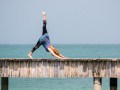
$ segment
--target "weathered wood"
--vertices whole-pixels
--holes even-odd
[[[110,78],[110,90],[117,90],[117,78]]]
[[[1,90],[8,90],[9,87],[8,86],[9,83],[8,82],[9,78],[7,77],[2,77],[1,80]]]
[[[112,58],[110,59],[68,59],[64,60],[56,59],[0,59],[0,77],[97,77],[101,78],[103,77],[116,78],[120,78],[120,59],[116,59]]]
[[[96,78],[98,77],[94,78],[94,90],[101,90],[101,89],[102,85],[101,87],[102,83],[102,78]]]

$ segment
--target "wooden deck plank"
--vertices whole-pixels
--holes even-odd
[[[101,59],[91,59],[87,58],[89,59],[68,59],[64,60],[56,59],[0,59],[0,77],[45,77],[43,78],[50,77],[84,77],[103,77],[116,78],[120,78],[120,59],[113,58]]]

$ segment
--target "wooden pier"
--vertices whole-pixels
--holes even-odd
[[[1,86],[1,90],[8,90],[8,87],[9,77],[33,77],[40,78],[38,77],[47,78],[52,78],[56,77],[59,78],[76,77],[92,77],[94,80],[94,90],[101,90],[102,82],[102,77],[106,78],[110,78],[110,90],[117,90],[117,78],[120,78],[120,59],[111,58],[107,59],[91,59],[87,58],[89,59],[68,59],[64,60],[56,59],[0,59],[0,68]]]

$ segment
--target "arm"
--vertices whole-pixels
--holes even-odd
[[[65,58],[62,54],[59,54],[59,56]]]
[[[56,57],[54,58],[64,59],[64,58],[59,56],[55,54],[51,48],[48,48],[48,49],[52,56]]]
[[[66,57],[61,54],[59,54],[59,56],[65,59],[70,59]]]

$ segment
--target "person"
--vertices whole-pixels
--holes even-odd
[[[47,20],[46,15],[46,14],[43,10],[42,14],[43,18],[43,29],[42,27],[43,30],[42,35],[39,39],[37,43],[28,54],[29,58],[33,59],[31,58],[34,58],[32,56],[33,52],[37,49],[42,45],[43,45],[43,47],[47,50],[45,51],[52,53],[50,54],[56,58],[62,59],[66,59],[66,57],[65,57],[61,54],[60,53],[50,42],[50,40],[47,30],[46,25],[47,23],[46,18]]]

